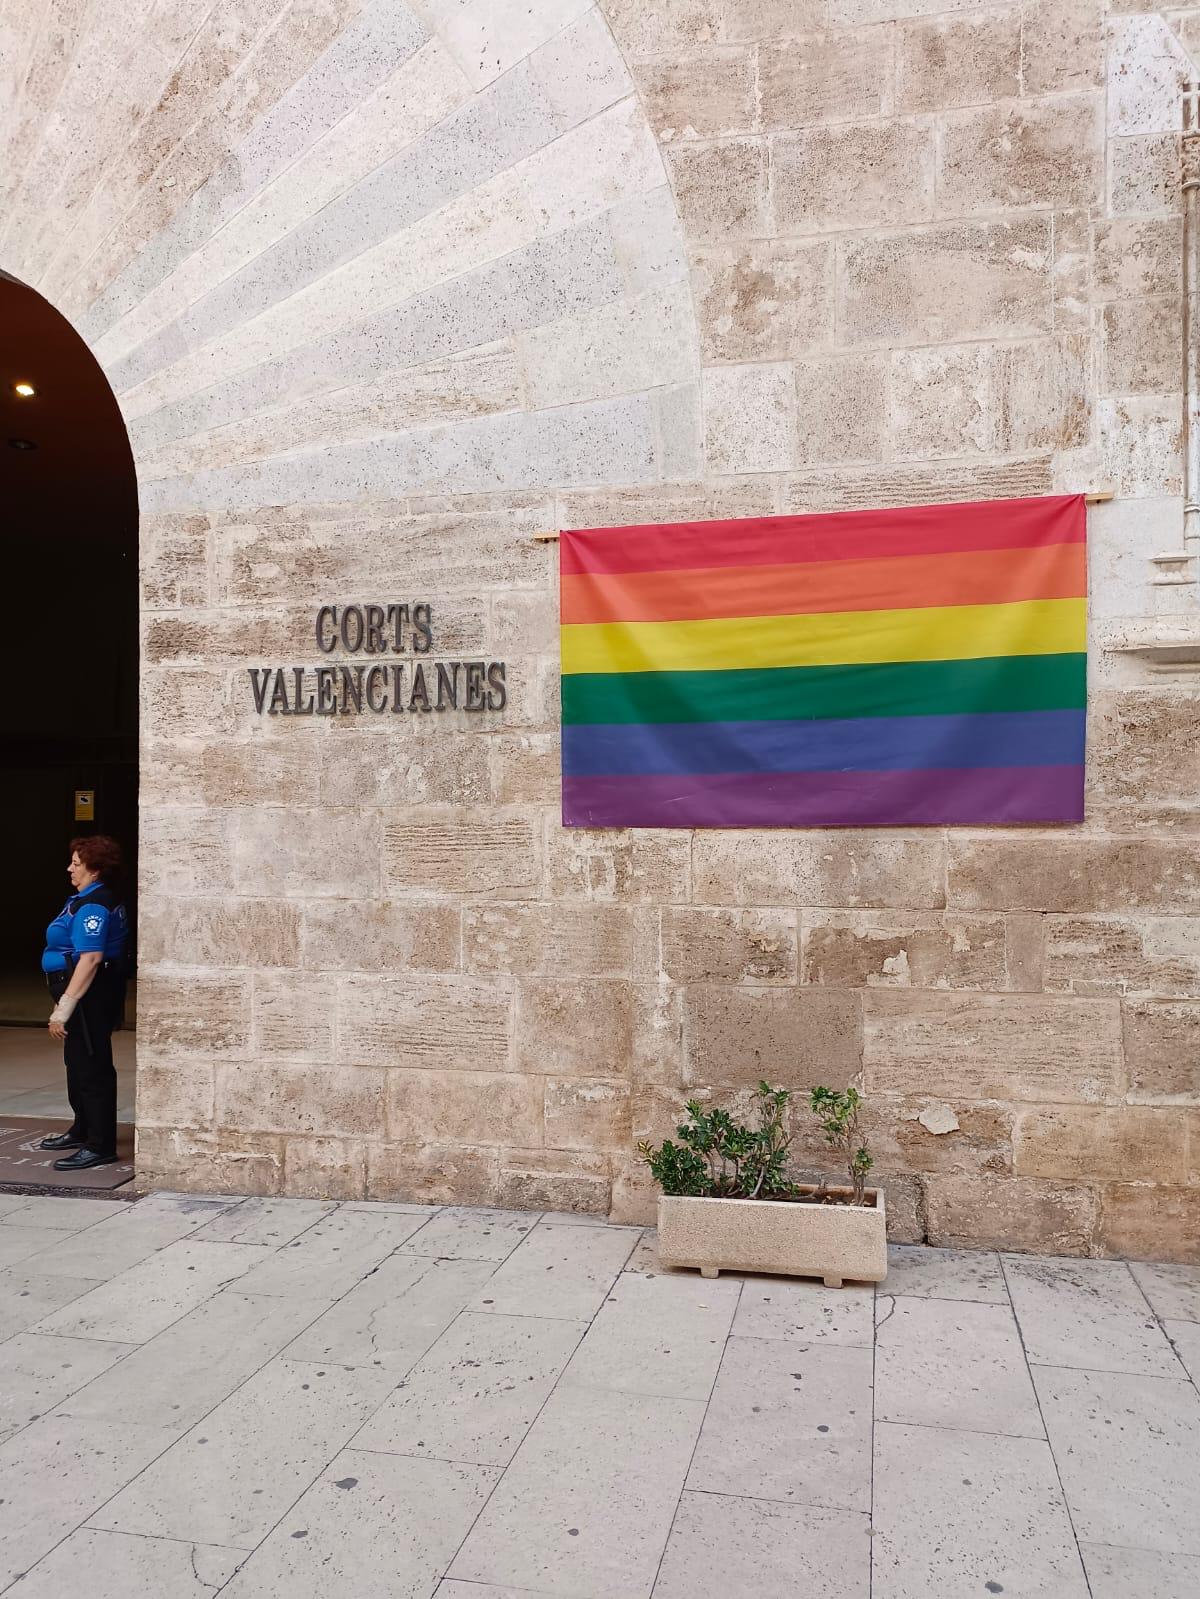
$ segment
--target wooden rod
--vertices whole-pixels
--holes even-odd
[[[1115,491],[1111,489],[1105,489],[1084,493],[1085,502],[1090,505],[1111,502],[1115,497]],[[532,536],[532,541],[540,543],[553,543],[559,541],[560,535],[557,531],[539,533]]]

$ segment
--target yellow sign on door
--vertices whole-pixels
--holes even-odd
[[[79,790],[74,793],[74,821],[94,821],[94,790]]]

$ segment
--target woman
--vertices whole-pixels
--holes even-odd
[[[50,1035],[63,1042],[68,1098],[74,1115],[68,1132],[41,1140],[42,1149],[75,1151],[54,1162],[54,1170],[74,1171],[115,1162],[117,1083],[110,1038],[123,1010],[128,922],[120,891],[122,860],[120,848],[113,839],[99,835],[72,840],[68,873],[74,892],[48,929],[42,964],[55,1005],[48,1022]]]

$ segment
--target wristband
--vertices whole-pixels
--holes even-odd
[[[76,1008],[78,1002],[76,998],[64,994],[58,1001],[50,1017],[50,1021],[64,1026]]]

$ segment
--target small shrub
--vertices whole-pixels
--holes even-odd
[[[802,1197],[799,1184],[786,1173],[791,1139],[784,1122],[792,1091],[772,1087],[764,1081],[754,1091],[752,1125],[736,1122],[726,1109],[706,1109],[697,1099],[686,1102],[687,1119],[676,1127],[678,1142],[666,1140],[657,1148],[642,1140],[637,1149],[664,1193],[669,1196],[783,1199]],[[858,1127],[862,1098],[853,1087],[842,1093],[823,1087],[811,1089],[810,1107],[819,1120],[827,1143],[843,1156],[857,1206],[864,1204],[866,1177],[874,1162]],[[824,1180],[814,1198],[825,1200]]]
[[[784,1124],[784,1113],[791,1098],[791,1092],[760,1081],[754,1095],[754,1125],[739,1123],[723,1109],[706,1110],[698,1100],[687,1101],[688,1120],[677,1125],[678,1144],[667,1139],[657,1150],[646,1140],[639,1143],[638,1150],[665,1194],[702,1197],[782,1198],[794,1193],[796,1186],[785,1174],[790,1138]]]
[[[864,1204],[866,1177],[874,1162],[859,1129],[859,1114],[862,1103],[861,1097],[852,1086],[842,1093],[823,1087],[816,1087],[811,1091],[810,1102],[813,1113],[819,1118],[827,1144],[842,1154],[853,1189],[854,1204]]]

